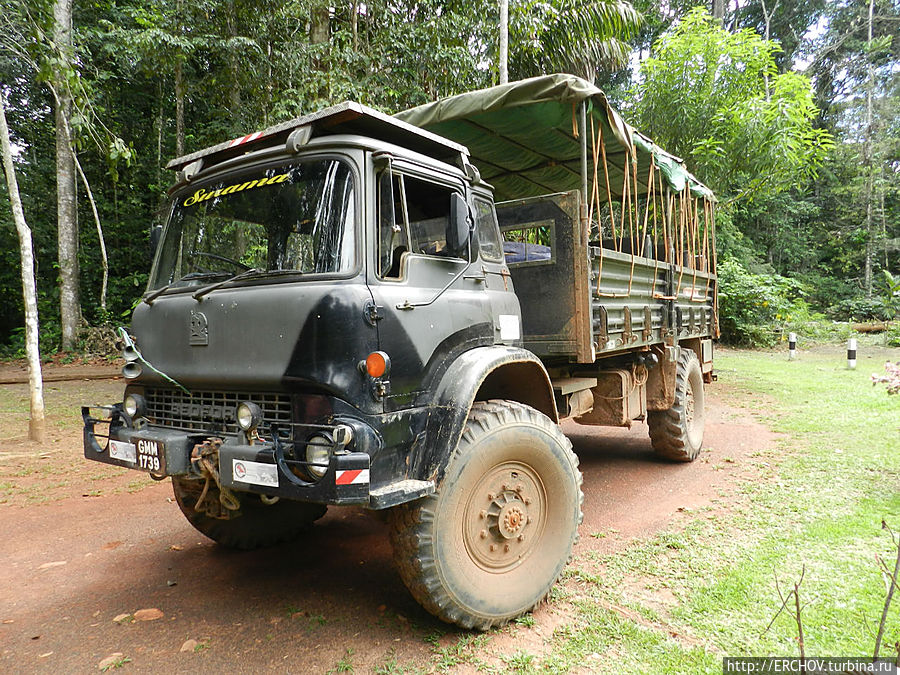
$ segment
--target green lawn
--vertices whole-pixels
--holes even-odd
[[[799,591],[807,656],[858,656],[871,654],[886,591],[875,554],[893,566],[896,550],[881,520],[900,531],[900,396],[888,397],[883,387],[873,387],[868,376],[882,367],[883,360],[863,359],[856,371],[847,371],[840,351],[832,349],[804,354],[792,363],[780,352],[728,352],[716,358],[719,383],[713,385],[717,396],[732,405],[745,407],[774,431],[783,433],[774,450],[751,457],[760,477],[740,483],[737,491],[691,519],[686,527],[635,544],[598,562],[576,561],[570,574],[581,583],[566,585],[575,620],[554,634],[549,653],[507,662],[507,672],[563,672],[720,673],[722,656],[798,655],[797,628],[791,612],[785,612],[766,630],[781,603],[775,581],[786,595],[806,569]],[[895,655],[900,634],[900,593],[895,594],[881,655]],[[674,599],[667,604],[640,600],[661,592]],[[882,351],[883,356],[900,360],[900,350]]]

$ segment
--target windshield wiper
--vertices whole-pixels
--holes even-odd
[[[228,274],[225,272],[191,272],[174,281],[167,284],[142,298],[142,301],[152,306],[153,301],[163,294],[163,293],[181,282],[192,279],[198,279],[213,276],[219,276],[223,274]]]
[[[192,294],[193,298],[198,301],[204,296],[214,290],[228,283],[252,276],[257,275],[266,274],[265,270],[255,268],[251,268],[218,282],[205,286]]]

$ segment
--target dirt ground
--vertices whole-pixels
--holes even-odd
[[[39,447],[23,439],[27,390],[25,384],[3,384],[0,394],[0,673],[95,673],[108,656],[122,672],[281,673],[362,672],[405,665],[427,671],[433,668],[435,649],[456,644],[464,634],[430,617],[412,600],[393,568],[385,525],[361,509],[332,508],[307,537],[288,545],[246,554],[224,550],[191,529],[173,501],[170,482],[155,483],[140,473],[83,460],[79,406],[86,402],[111,402],[121,397],[121,379],[49,381],[46,390],[50,421],[47,441]],[[774,436],[744,413],[717,400],[717,384],[707,388],[709,405],[704,454],[690,466],[655,460],[643,422],[628,430],[601,429],[566,423],[562,429],[572,440],[584,474],[584,519],[575,557],[618,551],[631,541],[691,517],[692,510],[726,498],[738,478],[754,471],[742,459],[773,444]],[[546,640],[567,619],[565,605],[549,604],[537,609],[533,626],[518,625],[495,632],[481,648],[487,661]]]

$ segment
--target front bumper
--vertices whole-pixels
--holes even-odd
[[[271,440],[255,440],[252,445],[244,443],[242,437],[226,436],[218,451],[218,473],[221,486],[237,491],[257,493],[308,502],[338,505],[364,505],[374,509],[385,508],[430,494],[435,490],[431,481],[400,480],[371,490],[370,457],[369,453],[340,450],[330,453],[329,465],[324,477],[314,481],[303,479],[291,470],[292,465],[304,464],[290,458],[289,443],[279,442],[277,432]],[[189,432],[151,425],[135,427],[119,405],[105,407],[109,419],[92,418],[89,407],[82,407],[84,446],[84,455],[87,459],[147,472],[155,479],[161,480],[168,476],[201,476],[199,468],[191,458],[196,457],[195,448],[214,436],[204,432]],[[331,427],[323,424],[322,429],[326,431]]]

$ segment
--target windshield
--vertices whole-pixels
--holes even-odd
[[[178,197],[160,246],[161,250],[147,290],[154,290],[167,285],[193,287],[253,269],[263,272],[294,272],[300,274],[322,274],[347,272],[353,269],[355,245],[355,204],[352,172],[345,162],[328,158],[300,162],[273,168],[233,174],[217,182],[198,186]]]

